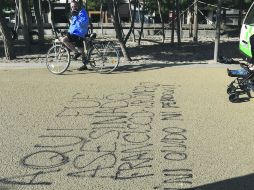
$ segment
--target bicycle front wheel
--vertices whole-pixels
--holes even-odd
[[[88,61],[93,70],[100,73],[110,73],[112,72],[118,67],[119,63],[119,54],[118,50],[113,46],[111,45],[107,45],[105,46],[95,46],[91,48],[88,54]]]
[[[60,44],[57,44],[53,46],[48,50],[46,61],[46,64],[47,68],[51,73],[56,74],[61,74],[65,72],[68,68],[70,64],[70,54],[67,48]]]

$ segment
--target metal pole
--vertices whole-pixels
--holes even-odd
[[[194,27],[193,28],[194,32],[193,41],[196,42],[198,41],[198,2],[199,1],[195,0],[194,5]]]
[[[102,36],[103,34],[103,23],[104,19],[103,10],[103,5],[101,1],[100,14],[100,18],[101,32]]]
[[[217,62],[218,58],[219,45],[220,39],[220,29],[221,13],[221,0],[218,0],[218,3],[216,17],[216,31],[215,40],[214,55],[214,61]]]
[[[42,4],[41,0],[37,1],[39,2],[39,7],[40,15],[44,15],[42,13]],[[43,20],[44,22],[44,18],[42,18]]]

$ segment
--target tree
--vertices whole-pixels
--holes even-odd
[[[39,44],[42,45],[43,45],[44,41],[44,33],[43,22],[41,13],[40,8],[40,4],[41,0],[33,0],[34,4],[34,8],[36,20],[37,21],[38,31]]]
[[[0,4],[0,32],[2,33],[3,37],[4,46],[6,59],[7,59],[11,60],[15,58],[15,53],[13,48],[12,41],[10,33],[11,33],[9,29],[5,20],[5,18],[3,12],[3,7],[1,2]]]
[[[143,0],[143,8],[141,22],[141,28],[139,37],[138,44],[140,45],[141,40],[143,33],[144,24],[145,14],[146,6],[146,2],[147,1]]]
[[[117,9],[117,4],[116,0],[106,0],[108,7],[112,20],[113,18],[113,23],[118,40],[123,54],[125,59],[129,61],[131,61],[131,59],[128,53],[126,46],[125,42],[124,44],[122,29],[120,24],[118,8]]]
[[[20,17],[22,30],[23,34],[26,47],[28,52],[30,51],[31,47],[31,38],[29,34],[28,19],[27,10],[26,12],[27,6],[27,1],[25,0],[19,0]]]
[[[172,11],[172,19],[171,23],[172,21],[171,26],[171,44],[174,45],[174,39],[175,25],[175,14],[176,16],[175,11],[175,0],[172,0],[171,2],[172,4],[172,8],[173,6]]]
[[[238,26],[239,32],[241,30],[242,20],[243,6],[243,0],[239,0],[239,9],[238,22]]]
[[[160,16],[162,27],[162,41],[164,44],[165,38],[165,32],[164,21],[162,13],[161,0],[157,0],[159,14]]]
[[[180,33],[181,33],[180,28],[181,28],[180,25],[180,13],[179,0],[176,0],[176,9],[177,23],[177,34],[178,44],[182,43],[181,42],[181,40]]]
[[[134,13],[132,14],[131,6],[132,2],[129,0],[129,7],[130,15],[131,25],[129,30],[124,40],[125,45],[128,40],[131,33],[133,33],[133,38],[135,38],[134,31],[135,20],[136,14],[137,3],[140,3],[136,0],[133,1],[134,7]]]
[[[192,38],[193,36],[193,10],[192,1],[188,1],[189,5],[188,3],[188,15],[189,29],[189,37]]]
[[[196,42],[198,41],[198,1],[196,0],[194,0],[194,27],[193,25],[194,32],[193,41]]]

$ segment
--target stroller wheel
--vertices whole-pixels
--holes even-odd
[[[236,82],[235,81],[231,82],[228,86],[227,91],[228,94],[232,94],[235,93],[236,89],[237,89],[234,84]]]
[[[231,94],[229,96],[229,101],[233,103],[237,103],[239,100],[239,95],[235,93]]]
[[[232,87],[230,85],[227,89],[227,93],[230,94],[231,94],[236,90]]]

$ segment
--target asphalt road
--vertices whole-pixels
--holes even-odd
[[[226,87],[233,78],[228,77],[224,68],[190,68],[168,67],[152,67],[144,69],[140,68],[122,70],[114,74],[104,75],[88,71],[83,72],[73,71],[60,76],[53,75],[45,69],[6,69],[0,70],[0,125],[1,129],[0,138],[0,190],[7,190],[105,190],[140,190],[161,189],[174,190],[181,189],[216,190],[252,190],[254,186],[254,141],[253,112],[254,104],[253,100],[234,104],[229,102]]]

